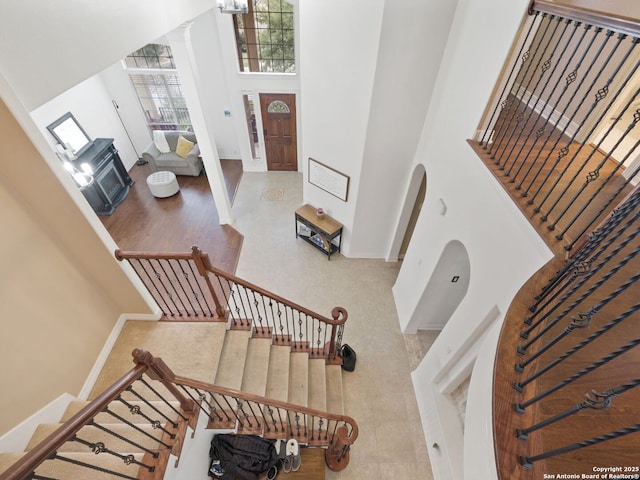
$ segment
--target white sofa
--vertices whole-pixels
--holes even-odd
[[[142,154],[142,158],[148,162],[153,172],[164,171],[170,171],[178,175],[199,176],[203,168],[203,165],[196,137],[194,133],[185,131],[156,131],[154,134],[154,140]],[[193,147],[184,157],[177,154],[176,150],[180,136],[189,141],[194,143]],[[167,143],[158,140],[158,136],[163,136]],[[157,146],[160,142],[160,148]]]

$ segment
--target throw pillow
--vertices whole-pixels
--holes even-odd
[[[189,153],[192,149],[194,147],[195,143],[188,140],[181,135],[180,135],[178,139],[176,150],[176,154],[185,159]]]

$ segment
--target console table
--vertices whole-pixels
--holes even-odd
[[[124,200],[134,182],[129,175],[120,158],[111,138],[97,138],[91,144],[77,159],[71,162],[78,166],[84,163],[89,164],[93,171],[94,181],[85,187],[81,187],[81,191],[97,215],[108,215],[112,214],[116,206]]]
[[[301,238],[314,247],[326,254],[329,260],[333,253],[340,252],[343,227],[343,225],[335,220],[331,217],[325,214],[321,217],[318,216],[315,208],[307,204],[295,210],[296,237]]]

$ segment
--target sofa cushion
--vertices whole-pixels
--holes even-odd
[[[182,158],[186,158],[189,153],[192,149],[194,145],[194,142],[188,140],[181,135],[180,135],[177,143],[176,150],[176,154]]]
[[[188,165],[188,162],[183,158],[178,156],[173,152],[164,154],[160,154],[155,158],[155,162],[158,167],[183,167]]]

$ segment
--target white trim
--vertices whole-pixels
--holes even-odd
[[[537,96],[521,87],[517,87],[517,92],[512,91],[511,93],[518,98],[521,99],[525,98],[525,93],[528,99],[527,103],[527,107],[531,109],[531,105],[535,105],[534,112],[540,115],[551,123],[557,129],[564,132],[564,134],[571,138],[575,137],[579,129],[579,124],[569,120],[569,118],[557,111],[545,102],[540,102]]]
[[[23,452],[27,446],[38,425],[49,423],[58,423],[67,407],[70,402],[77,399],[70,394],[65,393],[42,408],[0,437],[0,453]]]
[[[445,376],[449,374],[452,370],[475,344],[479,343],[486,331],[495,320],[499,318],[500,314],[500,310],[498,306],[494,305],[483,319],[483,320],[476,325],[466,338],[462,345],[447,359],[433,379],[434,384],[442,381]],[[453,385],[454,390],[458,385]]]
[[[102,370],[127,320],[140,320],[157,321],[161,316],[161,311],[157,308],[154,314],[141,315],[125,314],[121,315],[112,330],[86,379],[84,384],[78,395],[78,399],[87,400],[96,382],[98,377]]]

